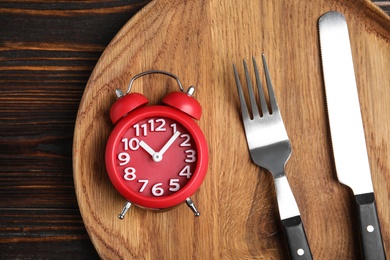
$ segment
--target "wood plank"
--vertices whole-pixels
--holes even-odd
[[[50,209],[15,209],[0,209],[0,231],[0,255],[9,259],[33,258],[46,259],[63,259],[68,258],[73,255],[78,259],[99,259],[87,235],[81,218],[79,214],[78,210]]]
[[[84,227],[79,211],[74,189],[72,166],[72,146],[74,127],[78,106],[87,81],[102,52],[120,28],[141,8],[149,2],[138,0],[132,1],[117,0],[107,1],[0,1],[0,197],[0,258],[13,259],[24,259],[28,258],[41,259],[99,259]]]

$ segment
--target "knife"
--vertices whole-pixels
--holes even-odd
[[[359,226],[359,236],[361,248],[361,252],[364,259],[386,259],[377,213],[366,145],[355,77],[347,24],[345,18],[341,13],[332,11],[324,14],[319,20],[319,32],[323,74],[324,80],[328,114],[334,159],[336,168],[337,176],[340,182],[348,186],[352,189],[356,200],[356,204]]]

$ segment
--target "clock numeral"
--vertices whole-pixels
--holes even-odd
[[[143,183],[139,191],[139,192],[143,192],[148,184],[149,180],[138,180],[139,183]]]
[[[135,168],[131,167],[127,167],[124,171],[125,172],[124,177],[124,179],[128,181],[132,181],[136,179],[136,175],[135,172],[136,172]]]
[[[182,147],[186,147],[191,146],[190,142],[191,138],[189,134],[183,134],[179,137],[184,138],[186,139],[179,145]]]
[[[169,191],[175,192],[179,190],[180,188],[179,179],[170,179],[170,183],[169,184],[170,186]]]
[[[130,155],[128,153],[124,152],[120,153],[118,155],[118,160],[120,161],[119,165],[122,166],[123,166],[129,163],[130,161]]]
[[[135,128],[136,134],[137,137],[141,135],[141,131],[142,131],[142,135],[145,136],[147,136],[147,124],[141,124],[143,125],[136,124],[132,127]]]
[[[171,126],[173,133],[174,134],[177,130],[177,124],[175,123],[173,123],[169,126]]]
[[[166,123],[164,119],[156,119],[155,121],[156,123],[160,123],[160,125],[155,128],[155,131],[159,131],[163,132],[166,131],[165,127],[164,127]]]
[[[195,162],[196,160],[196,152],[193,150],[186,150],[185,153],[186,153],[186,157],[185,162],[190,163]]]
[[[164,191],[162,187],[161,189],[162,183],[158,183],[154,185],[153,184],[152,190],[152,194],[157,197],[159,197],[163,195],[164,193]]]
[[[121,140],[124,145],[124,149],[126,152],[129,148],[134,151],[137,150],[138,150],[139,146],[139,140],[136,138],[132,138],[129,140],[128,138],[124,138]]]
[[[151,189],[151,192],[153,196],[158,197],[163,196],[165,192],[163,187],[163,183],[159,182],[154,184]],[[179,179],[170,179],[169,183],[169,187],[168,190],[172,192],[175,192],[179,190],[180,188]],[[149,184],[149,180],[144,180],[142,179],[137,181],[140,183],[142,183],[142,185],[140,189],[139,188],[139,192],[144,192],[148,185]],[[134,168],[134,172],[135,174],[135,170]],[[131,173],[129,175],[133,173],[131,171]],[[134,177],[135,179],[135,175],[134,173]]]
[[[192,174],[191,171],[190,167],[191,166],[187,165],[179,172],[179,176],[186,177],[188,179],[190,178]]]
[[[142,133],[142,136],[146,136],[148,135],[148,131],[155,132],[162,132],[166,131],[166,130],[165,126],[166,122],[164,119],[160,118],[158,119],[151,119],[146,122],[148,123],[140,124],[136,124],[132,127],[135,129],[135,134],[137,137],[141,135]]]

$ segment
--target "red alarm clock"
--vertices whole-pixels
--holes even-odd
[[[199,212],[190,198],[197,190],[203,181],[208,167],[208,152],[207,143],[203,133],[193,119],[199,120],[202,112],[199,102],[192,96],[195,89],[192,85],[185,91],[176,75],[163,71],[153,70],[141,73],[133,77],[125,95],[120,89],[116,89],[118,99],[112,106],[110,112],[111,121],[116,125],[109,137],[106,147],[105,160],[107,172],[113,185],[120,194],[128,200],[119,216],[121,220],[132,204],[145,208],[162,210],[171,208],[184,202],[191,208],[195,215],[199,217]],[[154,73],[163,74],[175,78],[181,91],[168,93],[162,100],[163,105],[153,105],[147,106],[148,100],[140,93],[130,93],[133,82],[140,77]]]

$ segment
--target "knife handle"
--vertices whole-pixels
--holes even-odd
[[[360,231],[359,236],[361,246],[361,250],[363,259],[376,259],[374,260],[386,259],[383,243],[382,239],[381,232],[376,209],[374,193],[367,193],[365,194],[355,195],[357,206],[358,218]]]
[[[284,232],[287,242],[290,258],[294,260],[297,259],[312,259],[312,255],[310,249],[307,239],[303,224],[300,215],[285,219],[282,220]]]

